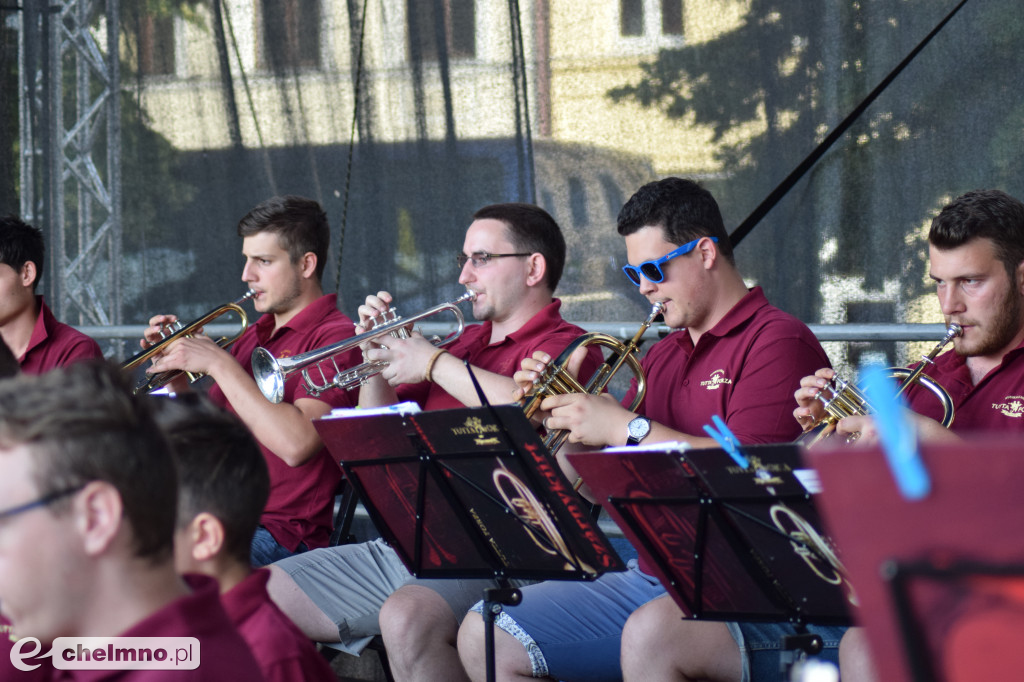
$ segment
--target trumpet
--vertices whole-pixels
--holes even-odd
[[[418,321],[449,311],[456,317],[457,330],[444,340],[436,339],[432,341],[439,348],[452,343],[463,333],[465,326],[464,316],[458,307],[460,303],[475,300],[477,294],[471,290],[454,300],[443,303],[409,318],[401,318],[393,308],[385,312],[373,329],[331,345],[286,358],[275,358],[266,348],[258,347],[253,351],[251,363],[254,377],[260,390],[269,401],[276,404],[283,400],[285,383],[289,375],[300,370],[307,392],[314,397],[332,388],[342,388],[350,390],[364,384],[368,379],[382,371],[389,363],[382,361],[368,361],[344,371],[338,367],[335,357],[376,338],[389,335],[399,338],[409,338],[408,327]]]
[[[228,348],[239,339],[248,327],[248,318],[241,304],[257,295],[251,288],[244,295],[235,301],[221,306],[210,311],[200,318],[186,325],[178,321],[166,326],[161,332],[162,339],[134,356],[122,364],[121,368],[126,371],[134,370],[144,362],[163,352],[173,342],[179,339],[191,337],[214,320],[228,313],[239,315],[241,327],[233,337],[222,337],[215,342],[222,348]],[[162,387],[181,374],[186,374],[192,382],[197,381],[203,375],[176,370],[169,370],[149,377],[133,389],[135,394],[152,391]]]
[[[615,374],[626,364],[631,369],[637,382],[637,391],[629,408],[631,412],[641,404],[646,392],[646,378],[636,354],[642,337],[654,321],[664,310],[663,302],[656,302],[652,307],[649,315],[631,339],[625,344],[613,336],[598,332],[593,332],[582,335],[569,344],[554,361],[547,366],[532,388],[519,402],[528,418],[532,417],[544,399],[553,395],[576,393],[600,394]],[[591,345],[602,346],[611,350],[611,354],[584,386],[568,372],[568,360],[578,348]],[[553,454],[563,444],[569,433],[564,430],[555,430],[547,434],[543,442]]]
[[[870,414],[875,411],[857,386],[836,376],[815,395],[815,399],[823,403],[826,413],[798,438],[796,442],[811,447],[830,437],[841,419],[849,416]],[[901,379],[895,396],[903,394],[912,384],[918,383],[933,393],[943,406],[944,413],[941,422],[942,426],[948,428],[955,416],[954,404],[947,391],[933,379],[923,372],[948,343],[963,333],[961,326],[950,322],[945,334],[915,369],[896,367],[887,369],[890,378]]]

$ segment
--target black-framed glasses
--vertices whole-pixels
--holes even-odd
[[[64,489],[50,493],[36,500],[28,502],[12,508],[0,511],[0,521],[18,515],[36,508],[45,507],[59,500],[77,493],[82,490],[85,486],[76,486],[76,487]]]
[[[508,253],[496,254],[484,252],[475,252],[469,255],[462,253],[456,254],[456,259],[460,270],[464,267],[467,262],[471,262],[474,268],[479,268],[485,266],[491,259],[509,257],[526,257],[532,255],[532,253]]]
[[[661,283],[664,279],[664,274],[662,268],[662,264],[676,257],[687,254],[695,249],[700,240],[706,238],[702,236],[680,246],[659,259],[646,261],[636,266],[626,264],[622,270],[634,285],[641,286],[641,275],[652,283]],[[715,237],[708,237],[713,243],[719,240]]]

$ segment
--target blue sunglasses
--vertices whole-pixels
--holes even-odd
[[[652,283],[661,283],[664,279],[664,274],[661,267],[663,263],[692,251],[703,237],[702,236],[678,247],[661,258],[643,262],[639,266],[627,265],[623,266],[623,271],[634,285],[641,286],[641,275]],[[717,244],[718,239],[714,237],[707,237]]]

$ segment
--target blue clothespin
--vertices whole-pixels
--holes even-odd
[[[704,425],[703,428],[707,434],[717,442],[722,449],[726,451],[737,464],[744,469],[749,468],[749,462],[745,456],[739,451],[740,444],[734,435],[728,428],[724,421],[717,415],[712,415],[712,420],[717,430],[709,425]]]
[[[898,488],[903,496],[912,500],[923,499],[930,490],[930,478],[920,454],[915,430],[908,416],[908,411],[900,399],[894,395],[891,379],[880,365],[862,366],[861,373],[865,394],[875,410],[872,416],[875,421],[880,443]]]

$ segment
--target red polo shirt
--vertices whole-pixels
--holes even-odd
[[[40,374],[57,367],[63,367],[76,361],[103,357],[99,345],[92,338],[57,320],[45,304],[43,296],[36,296],[39,313],[25,354],[18,360],[22,371],[29,374]]]
[[[189,575],[185,579],[193,591],[152,614],[120,635],[124,637],[196,637],[200,645],[200,664],[196,670],[77,670],[55,671],[55,680],[62,682],[98,682],[102,681],[161,682],[193,681],[220,682],[227,680],[263,680],[260,670],[248,646],[232,624],[219,599],[217,582],[208,576]]]
[[[467,326],[460,337],[446,348],[460,360],[468,360],[472,366],[509,377],[519,370],[521,361],[532,356],[534,352],[541,350],[555,358],[577,337],[586,333],[584,329],[565,321],[560,314],[560,300],[554,299],[521,327],[497,343],[490,344],[492,325],[491,321]],[[455,409],[464,405],[434,383],[422,382],[418,384],[400,386],[398,390],[399,399],[415,401],[425,410]],[[580,371],[581,377],[590,377],[602,361],[600,349],[593,345]]]
[[[769,304],[760,287],[754,287],[714,327],[702,335],[695,346],[686,330],[675,331],[652,346],[642,362],[647,380],[647,394],[638,411],[654,421],[691,435],[704,437],[703,425],[712,424],[711,415],[719,415],[742,444],[789,442],[800,434],[800,426],[791,414],[794,408],[793,397],[801,378],[830,363],[814,334],[801,321]],[[622,403],[627,406],[635,394],[635,382]]]
[[[270,573],[264,569],[259,569],[226,593],[220,596],[227,614],[253,653],[267,682],[336,682],[337,676],[311,642],[268,596],[266,586]]]
[[[341,470],[324,448],[298,467],[291,467],[260,443],[270,473],[271,491],[261,522],[281,545],[294,552],[303,541],[309,549],[327,546],[331,527],[331,510],[334,493],[341,476]],[[276,357],[288,357],[335,343],[355,335],[353,321],[336,309],[336,295],[330,294],[321,297],[293,317],[286,325],[274,332],[274,315],[262,315],[229,350],[251,376],[251,354],[257,346],[265,347]],[[336,407],[351,407],[356,404],[356,392],[332,389],[316,398]],[[307,395],[297,372],[289,377],[285,384],[284,401],[291,403]],[[357,349],[335,358],[340,368],[351,367],[361,362],[361,352]],[[230,408],[222,391],[215,384],[210,391],[210,397],[218,404]]]
[[[1024,431],[1024,344],[1008,352],[997,367],[990,371],[976,386],[972,384],[966,358],[951,350],[939,355],[925,373],[940,384],[950,395],[956,411],[951,429],[960,434],[983,431]],[[938,420],[942,417],[942,405],[928,389],[918,386],[907,390],[908,402],[913,411]]]

